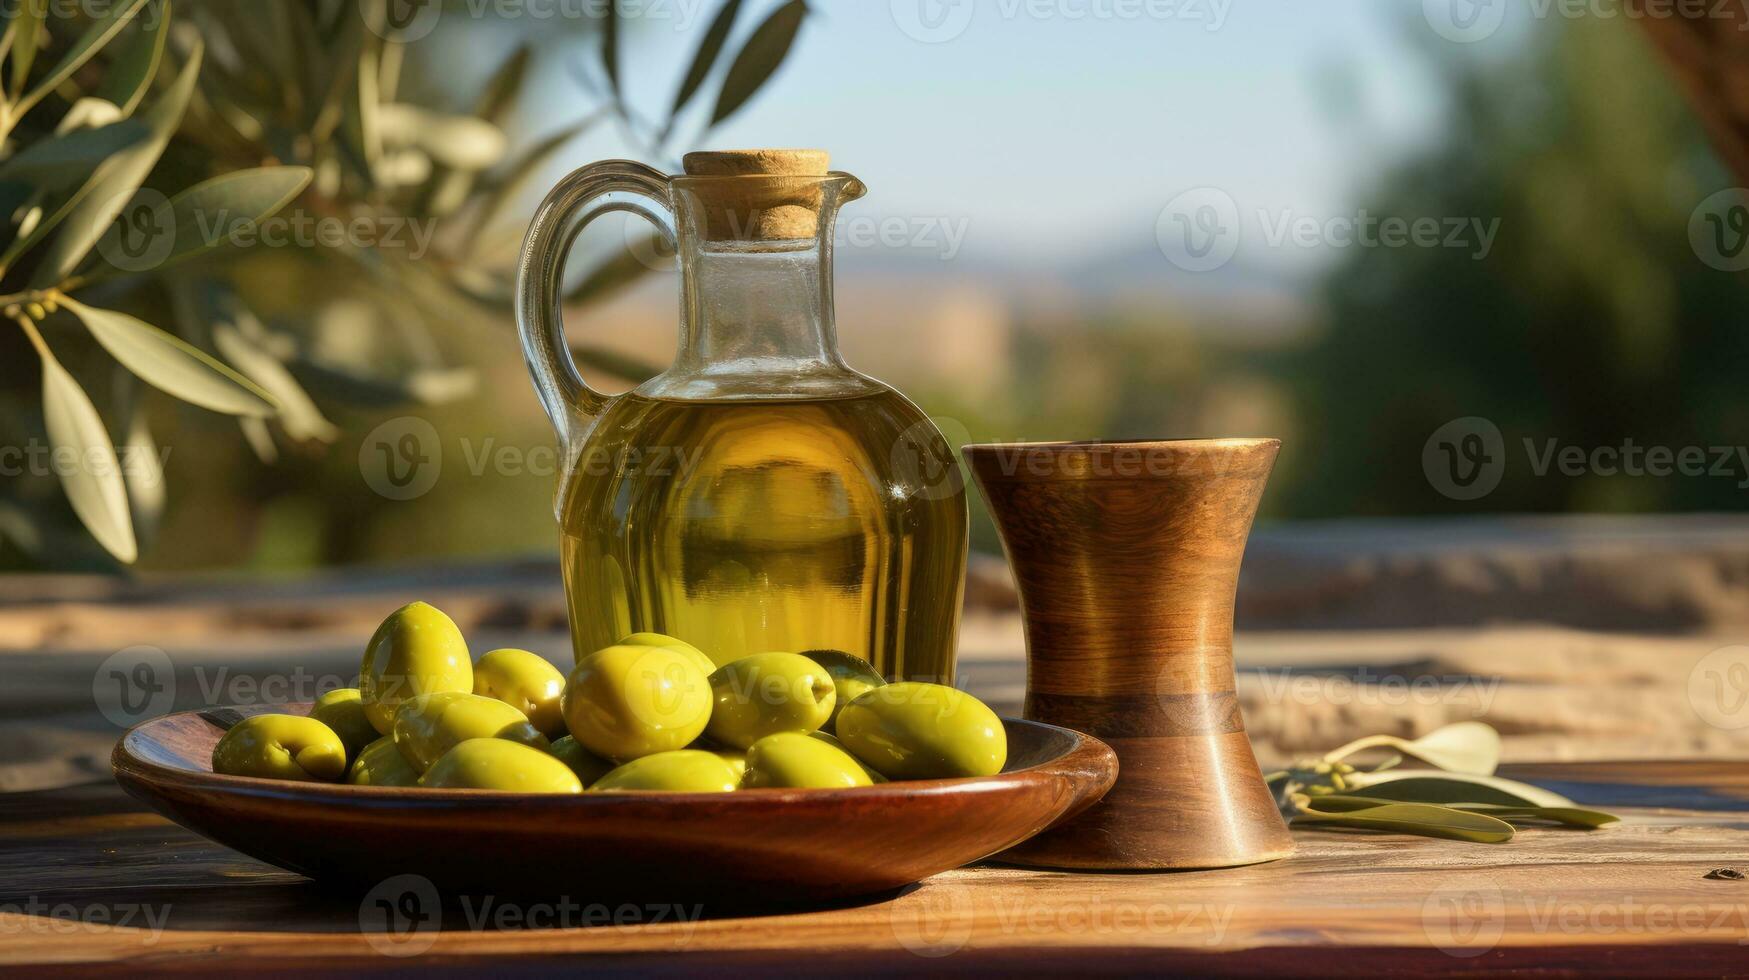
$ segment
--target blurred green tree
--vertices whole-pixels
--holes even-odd
[[[1736,478],[1659,478],[1599,473],[1538,475],[1530,454],[1561,446],[1749,446],[1749,403],[1740,394],[1749,336],[1737,320],[1749,297],[1743,276],[1708,267],[1689,243],[1690,216],[1709,195],[1732,184],[1646,40],[1629,20],[1556,17],[1509,57],[1477,57],[1448,44],[1431,47],[1427,60],[1443,77],[1450,99],[1443,139],[1401,164],[1363,207],[1375,215],[1500,218],[1498,241],[1484,260],[1456,248],[1350,249],[1324,283],[1321,320],[1308,348],[1282,361],[1301,429],[1285,451],[1273,496],[1286,515],[1311,516],[1472,512],[1736,509],[1744,498]],[[1479,500],[1461,503],[1441,495],[1422,472],[1423,452],[1436,428],[1470,415],[1490,419],[1504,434],[1506,460],[1499,488]]]

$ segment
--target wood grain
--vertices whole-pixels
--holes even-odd
[[[1237,697],[1232,650],[1234,603],[1241,561],[1256,508],[1280,445],[1276,440],[1227,439],[1136,443],[1080,443],[967,446],[964,451],[999,528],[1019,588],[1028,654],[1026,717],[1087,732],[1108,741],[1120,758],[1119,782],[1099,805],[1010,852],[1016,859],[1052,867],[1157,869],[1223,867],[1279,859],[1293,848],[1246,737]]]
[[[880,974],[1002,971],[1003,975],[1129,975],[1175,971],[1199,975],[1282,977],[1324,973],[1454,975],[1509,969],[1539,975],[1741,975],[1749,929],[1749,882],[1708,881],[1702,876],[1718,866],[1749,867],[1749,816],[1743,763],[1672,762],[1646,766],[1538,765],[1538,778],[1581,788],[1580,803],[1610,807],[1645,791],[1638,777],[1655,773],[1662,792],[1714,805],[1713,809],[1622,810],[1624,823],[1599,832],[1524,830],[1511,844],[1492,846],[1394,836],[1302,832],[1292,860],[1220,871],[1144,875],[1046,872],[988,865],[951,872],[895,894],[835,907],[754,915],[716,905],[683,909],[684,920],[653,921],[653,910],[613,900],[588,915],[621,916],[622,925],[586,919],[584,910],[545,924],[516,921],[541,909],[506,897],[454,899],[411,935],[428,946],[410,956],[361,916],[360,899],[266,866],[176,827],[110,786],[0,796],[0,969],[127,975],[315,972],[319,970],[527,973],[628,972],[697,975],[698,971]],[[149,907],[155,924],[103,922]]]
[[[818,902],[889,890],[997,853],[1080,810],[1104,793],[1116,776],[1112,750],[1080,733],[1024,721],[1008,721],[1009,764],[1003,773],[982,778],[894,782],[847,790],[756,790],[722,794],[607,793],[524,795],[492,791],[412,789],[293,782],[214,774],[209,759],[222,731],[210,711],[176,713],[136,726],[115,747],[115,777],[125,789],[184,826],[259,859],[326,883],[367,888],[400,875],[419,875],[443,891],[518,889],[528,894],[676,903],[703,900]],[[298,705],[244,707],[243,715],[309,708]]]

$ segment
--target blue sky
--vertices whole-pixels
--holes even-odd
[[[963,226],[963,259],[1000,264],[1083,262],[1104,254],[1151,249],[1162,208],[1182,191],[1211,185],[1226,191],[1246,214],[1264,210],[1323,218],[1353,213],[1364,190],[1401,150],[1437,130],[1439,101],[1415,42],[1437,42],[1419,3],[1282,0],[811,0],[814,9],[785,65],[762,93],[704,141],[711,147],[818,146],[832,150],[835,164],[864,178],[872,192],[854,213],[939,220]],[[651,12],[624,35],[628,98],[641,114],[661,118],[717,0],[621,0],[622,18],[630,4],[644,3]],[[549,40],[542,62],[553,97],[529,117],[531,129],[550,130],[594,107],[562,71],[565,59],[595,60],[595,39],[536,22],[534,33]],[[645,155],[607,129],[577,141],[551,175],[603,156]],[[450,63],[455,77],[491,70],[478,31],[460,37]],[[748,0],[730,51],[779,0]],[[1340,76],[1350,123],[1331,117],[1330,85]],[[714,81],[696,101],[695,114],[709,107]],[[586,0],[540,0],[562,10]]]

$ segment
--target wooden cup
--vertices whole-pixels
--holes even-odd
[[[1045,443],[969,446],[963,450],[1000,530],[1021,598],[1029,653],[1025,717],[1093,734],[1115,749],[1121,769],[1109,795],[1081,815],[1001,855],[1000,860],[1029,865],[1090,869],[1180,869],[1237,866],[1290,855],[1294,844],[1266,786],[1248,740],[1236,695],[1232,650],[1233,608],[1241,560],[1256,508],[1281,444],[1269,438],[1118,443]]]

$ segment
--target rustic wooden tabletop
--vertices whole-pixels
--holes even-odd
[[[1623,823],[1601,831],[1526,830],[1504,846],[1301,831],[1294,859],[1242,869],[1166,874],[1068,874],[982,864],[836,908],[784,909],[764,895],[737,907],[620,905],[581,882],[569,897],[456,896],[434,901],[404,883],[372,895],[336,893],[203,840],[123,795],[107,775],[108,750],[125,724],[147,714],[227,703],[302,700],[355,674],[359,645],[388,608],[421,597],[449,609],[476,643],[519,644],[564,659],[563,606],[544,563],[288,581],[180,580],[167,586],[58,579],[9,581],[0,610],[0,972],[297,972],[315,970],[528,973],[578,970],[691,974],[702,970],[879,973],[985,970],[1046,975],[1177,971],[1239,975],[1520,972],[1721,975],[1749,972],[1749,881],[1723,872],[1749,872],[1749,764],[1738,762],[1550,762],[1507,771],[1624,815]],[[1432,642],[1374,631],[1243,641],[1254,651],[1338,664],[1335,651],[1379,666],[1369,682],[1425,675],[1500,678],[1492,706],[1457,699],[1490,689],[1444,685],[1413,724],[1482,716],[1507,729],[1509,759],[1541,745],[1586,746],[1559,724],[1563,701],[1580,703],[1606,747],[1672,736],[1656,719],[1690,712],[1680,681],[1715,642],[1587,636],[1582,642],[1480,631]],[[997,604],[970,616],[960,663],[971,688],[1006,713],[1017,713],[1025,673],[1013,621]],[[1318,704],[1273,700],[1251,677],[1253,736],[1300,719],[1306,745],[1328,746],[1418,705],[1332,700],[1324,687]],[[1680,737],[1696,759],[1719,758],[1737,736],[1720,727]],[[1536,660],[1537,650],[1573,648],[1597,661],[1579,672]],[[145,688],[117,684],[160,655],[162,668]],[[1665,715],[1633,712],[1673,698]]]
[[[1721,871],[1749,871],[1749,766],[1693,762],[1522,766],[1510,774],[1545,782],[1589,803],[1617,807],[1625,821],[1601,832],[1526,830],[1507,845],[1480,845],[1412,838],[1300,832],[1297,857],[1238,870],[1160,874],[1056,873],[985,864],[942,875],[901,891],[830,909],[619,904],[580,881],[575,895],[534,899],[481,895],[434,901],[404,882],[366,895],[334,893],[201,839],[141,807],[109,785],[0,796],[0,967],[125,973],[436,969],[538,972],[582,969],[687,974],[705,970],[874,973],[992,969],[1025,974],[1102,974],[1169,970],[1234,975],[1364,973],[1462,974],[1484,969],[1647,975],[1727,975],[1749,970],[1749,883]]]

